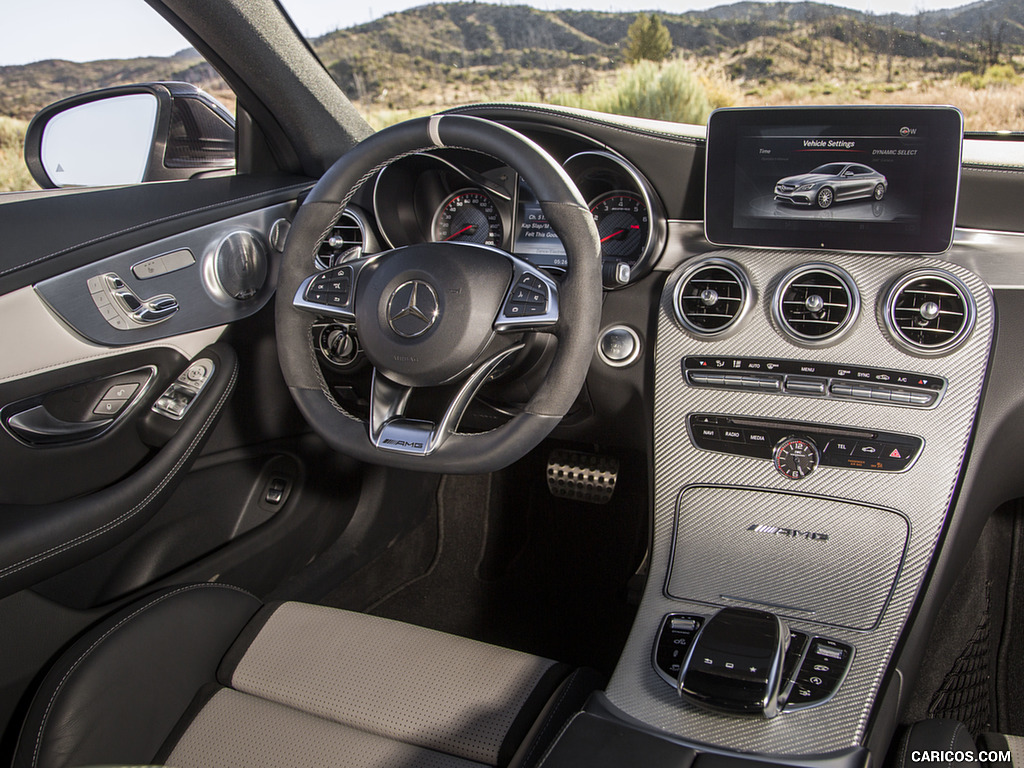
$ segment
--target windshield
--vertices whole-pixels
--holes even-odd
[[[663,7],[650,13],[632,11],[608,12],[609,3],[596,0],[536,1],[531,4],[448,3],[417,6],[416,0],[391,0],[378,8],[379,19],[344,19],[330,4],[309,0],[281,0],[331,74],[375,128],[460,104],[482,101],[526,101],[585,108],[626,115],[701,124],[716,106],[835,104],[952,104],[963,110],[967,132],[1024,130],[1024,26],[1020,3],[997,0],[958,4],[956,0],[896,0],[886,3],[849,1],[863,10],[828,4],[735,2],[710,8],[699,0],[645,1],[636,7]],[[872,6],[898,12],[871,13]],[[555,10],[560,5],[572,5],[574,10]]]

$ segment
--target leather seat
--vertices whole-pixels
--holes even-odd
[[[535,765],[563,723],[596,685],[594,673],[578,670],[542,658],[377,617],[300,603],[263,604],[247,593],[226,585],[202,584],[166,590],[121,611],[86,633],[68,649],[48,672],[33,699],[17,745],[14,765],[52,768],[98,764],[166,764],[181,768],[245,768],[316,766],[428,768]]]

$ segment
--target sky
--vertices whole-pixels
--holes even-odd
[[[74,61],[149,56],[167,56],[187,47],[187,43],[160,17],[141,0],[0,0],[6,31],[0,50],[0,66],[57,58]],[[377,0],[355,3],[351,0],[282,0],[300,31],[311,37],[366,22],[394,12],[424,4],[428,0]],[[505,4],[525,4],[546,10],[569,8],[608,11],[659,10],[676,13],[727,4],[731,0],[499,0]],[[967,0],[840,0],[834,4],[874,13],[909,13],[965,5]]]

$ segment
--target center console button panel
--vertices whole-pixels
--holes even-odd
[[[938,405],[946,388],[946,379],[934,375],[861,366],[769,358],[691,356],[682,359],[682,373],[689,386],[729,389],[800,396],[875,402],[881,404],[928,408]]]
[[[848,673],[854,654],[854,647],[833,639],[789,629],[783,657],[777,703],[778,712],[792,712],[821,705],[834,696]],[[674,688],[679,689],[679,676],[684,662],[700,630],[709,619],[705,616],[686,613],[670,613],[663,618],[652,654],[653,666],[658,676]]]
[[[691,413],[688,418],[688,430],[693,444],[701,449],[773,461],[778,470],[791,479],[800,479],[818,466],[886,472],[901,472],[907,470],[917,459],[923,448],[923,439],[912,435],[810,423],[713,414]]]

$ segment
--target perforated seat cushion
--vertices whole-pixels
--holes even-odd
[[[217,677],[226,688],[213,695],[177,741],[166,762],[179,768],[194,766],[296,766],[300,765],[393,766],[501,765],[518,745],[509,732],[521,738],[554,687],[544,676],[561,678],[563,672],[550,660],[377,617],[298,603],[283,603],[257,616],[226,656]]]
[[[375,735],[278,704],[225,688],[216,693],[202,709],[165,762],[175,768],[251,768],[255,766],[314,766],[331,767],[366,766],[404,768],[479,768],[482,764]]]

